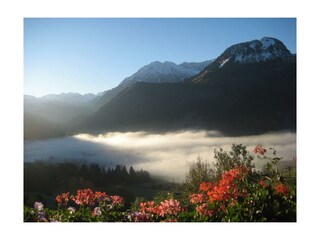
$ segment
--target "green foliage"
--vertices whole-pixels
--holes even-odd
[[[141,169],[137,171],[130,167],[129,174],[125,166],[121,166],[119,165],[114,168],[109,168],[106,172],[103,166],[96,164],[92,164],[88,165],[84,164],[78,164],[74,162],[53,163],[40,161],[29,163],[24,163],[24,204],[31,207],[35,201],[39,201],[43,202],[48,206],[53,207],[54,203],[51,198],[58,193],[67,191],[72,192],[82,188],[88,188],[101,190],[106,189],[113,194],[120,194],[130,201],[133,201],[135,197],[133,193],[129,191],[126,187],[135,184],[147,183],[151,182],[151,178],[148,172]]]
[[[213,179],[213,171],[210,167],[210,166],[207,162],[203,161],[201,157],[198,157],[197,161],[196,162],[192,164],[186,177],[185,187],[186,187],[187,192],[191,193],[192,192],[197,192],[199,188],[200,183],[205,182],[212,181]]]
[[[214,165],[215,179],[221,183],[221,178],[225,177],[227,173],[238,167],[241,167],[248,170],[248,173],[243,175],[240,179],[234,180],[238,194],[234,202],[232,198],[226,201],[228,202],[214,201],[207,207],[215,213],[211,220],[225,221],[230,222],[263,222],[267,221],[269,222],[276,221],[287,222],[296,221],[296,177],[294,168],[279,169],[279,162],[282,158],[277,157],[275,149],[271,148],[272,156],[269,157],[263,154],[258,154],[258,158],[268,159],[269,161],[264,167],[262,172],[257,172],[252,164],[253,157],[249,155],[248,151],[241,145],[233,145],[232,150],[229,154],[222,150],[214,152],[217,160]]]
[[[221,178],[223,173],[236,167],[237,166],[241,166],[246,167],[251,169],[255,166],[252,164],[253,158],[246,149],[246,147],[240,144],[238,145],[232,144],[231,151],[227,152],[220,148],[219,150],[215,149],[214,152],[214,157],[215,161],[211,166],[208,162],[204,161],[199,156],[196,162],[192,164],[186,177],[185,187],[188,192],[198,192],[200,183],[205,182],[216,181]]]
[[[27,222],[36,222],[37,220],[36,213],[34,209],[32,208],[31,208],[24,206],[24,221]]]
[[[223,173],[232,169],[236,167],[236,166],[240,166],[245,167],[251,169],[255,167],[252,163],[252,162],[254,158],[249,153],[246,148],[246,147],[241,144],[237,145],[233,144],[231,148],[231,151],[227,152],[220,148],[219,150],[214,149],[214,157],[216,161],[213,164],[213,172],[214,178],[215,180],[220,179]]]
[[[139,211],[140,209],[140,203],[145,201],[145,198],[141,197],[137,197],[133,203],[131,205],[130,210],[133,211]]]

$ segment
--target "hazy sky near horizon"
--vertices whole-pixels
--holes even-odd
[[[91,18],[87,19],[75,18],[46,19],[42,18],[24,18],[24,93],[38,97],[52,93],[59,94],[63,92],[96,93],[116,87],[124,78],[130,76],[143,66],[154,61],[171,61],[178,64],[184,62],[198,62],[216,58],[228,47],[234,44],[261,38],[267,36],[276,38],[282,41],[292,53],[296,53],[296,19],[274,18],[235,18],[231,19],[205,18],[144,18],[140,19],[136,18]]]

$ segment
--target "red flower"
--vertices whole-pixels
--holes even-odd
[[[108,199],[108,195],[104,192],[101,192],[97,191],[95,193],[95,200],[97,200],[99,202],[104,201],[107,197]]]
[[[290,190],[289,186],[286,185],[282,183],[278,183],[274,188],[274,189],[277,195],[278,194],[282,194],[286,196],[289,194]]]
[[[160,203],[161,215],[163,210],[165,214],[172,215],[170,214],[176,215],[181,211],[180,202],[174,199],[168,199],[170,200],[165,200],[165,201]]]
[[[266,149],[261,146],[263,145],[257,145],[254,149],[253,151],[256,155],[257,153],[263,155],[266,153]]]
[[[70,193],[68,192],[66,193],[62,193],[61,195],[57,195],[56,198],[56,202],[60,205],[67,205],[67,204],[69,200],[69,195]]]
[[[208,205],[208,204],[205,203],[201,205],[197,207],[196,206],[196,210],[200,215],[207,216],[211,217],[213,214],[213,210],[209,210],[207,209]]]
[[[200,184],[200,191],[202,191],[206,192],[213,188],[215,185],[216,187],[216,183],[208,182],[204,182]]]
[[[266,188],[268,186],[266,182],[263,180],[262,179],[259,183],[262,187]]]
[[[78,190],[76,196],[71,196],[70,199],[74,201],[77,205],[82,205],[80,206],[87,205],[94,205],[95,203],[96,196],[95,195],[92,191],[91,189],[85,189],[81,190]]]
[[[240,194],[238,191],[235,180],[239,180],[240,179],[249,171],[247,168],[243,167],[237,167],[228,171],[223,174],[221,179],[218,184],[214,183],[201,183],[200,186],[200,190],[206,192],[208,196],[211,203],[215,201],[224,201],[228,202],[230,199],[232,203],[233,202],[237,199]],[[189,200],[194,202],[194,199]]]
[[[180,202],[174,199],[170,199],[162,202],[158,205],[154,205],[154,202],[152,201],[145,203],[146,202],[141,202],[140,205],[140,212],[143,214],[148,214],[153,213],[159,216],[163,217],[166,215],[177,215],[182,210],[180,204]]]
[[[205,202],[206,201],[206,197],[205,195],[200,193],[201,194],[192,194],[190,197],[190,203],[196,204],[200,203],[200,204]]]

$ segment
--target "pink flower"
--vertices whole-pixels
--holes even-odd
[[[146,210],[146,207],[147,203],[145,203],[141,202],[140,205],[140,209],[141,213],[145,214]]]
[[[44,210],[44,205],[40,202],[35,202],[34,207],[38,212],[40,212]]]
[[[123,205],[124,203],[124,199],[121,197],[117,195],[113,195],[115,196],[110,196],[111,200],[112,200],[112,204],[115,205]]]
[[[159,216],[163,217],[166,215],[177,215],[181,210],[180,202],[174,199],[170,199],[162,202],[158,205],[155,205],[153,201],[145,202],[141,202],[140,205],[140,212],[143,214],[155,214]]]
[[[157,210],[157,214],[162,217],[164,217],[165,213],[166,215],[166,210],[164,206],[162,205],[161,205],[156,208]]]
[[[167,200],[163,201],[165,202],[161,202],[160,206],[160,210],[161,216],[165,216],[163,215],[166,214],[171,215],[169,214],[177,215],[181,210],[180,202],[174,199],[171,199]]]
[[[209,217],[213,216],[213,210],[209,210],[207,209],[208,205],[208,204],[205,203],[201,205],[197,207],[196,206],[196,211],[201,215],[205,216],[209,216]]]
[[[95,207],[92,213],[93,216],[100,216],[102,213],[100,207]]]
[[[266,153],[266,149],[261,146],[263,145],[257,145],[254,149],[253,151],[256,155],[257,153],[263,155]]]
[[[192,194],[190,197],[190,203],[195,204],[200,204],[206,201],[206,196],[204,194],[200,193],[201,194]]]
[[[151,201],[147,202],[148,207],[145,209],[149,212],[153,212],[154,205],[154,201]]]
[[[76,196],[72,196],[69,198],[77,204],[78,205],[82,205],[80,206],[87,205],[94,205],[95,203],[95,198],[96,198],[94,193],[93,193],[91,189],[84,189],[82,190],[78,190]]]

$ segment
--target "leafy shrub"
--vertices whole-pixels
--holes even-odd
[[[215,181],[221,178],[222,175],[225,171],[229,171],[237,166],[242,166],[251,169],[255,168],[252,162],[254,158],[250,155],[245,146],[241,145],[232,144],[231,151],[227,152],[220,148],[219,150],[215,149],[214,152],[214,156],[215,162],[213,162],[212,166],[207,162],[203,161],[201,157],[198,157],[197,162],[192,164],[186,177],[186,181],[185,185],[187,192],[194,192],[198,190],[200,183],[204,182]]]
[[[278,167],[278,162],[282,159],[275,156],[275,150],[272,157],[265,156],[266,150],[261,146],[257,146],[253,151],[261,157],[270,159],[263,172],[256,172],[251,164],[253,158],[246,155],[248,154],[242,146],[238,146],[241,150],[240,154],[243,160],[238,161],[238,165],[230,164],[233,168],[226,171],[222,171],[223,168],[228,169],[228,165],[219,164],[222,174],[218,181],[214,182],[204,182],[200,184],[199,193],[191,195],[190,203],[194,205],[198,221],[242,221],[246,222],[257,221],[296,221],[296,190],[295,185],[289,184]],[[223,154],[223,160],[230,160],[231,157],[221,151]],[[238,156],[231,153],[231,156]],[[233,149],[238,148],[235,145]]]
[[[237,145],[233,144],[230,151],[229,152],[225,151],[221,148],[218,150],[214,149],[214,159],[217,161],[213,163],[213,171],[214,179],[216,180],[220,179],[223,173],[230,170],[235,168],[236,167],[244,167],[249,169],[253,169],[254,167],[253,163],[252,162],[254,158],[253,157],[246,148],[246,147],[241,144]]]
[[[188,174],[186,177],[186,180],[185,185],[188,192],[193,192],[197,191],[201,182],[213,181],[213,172],[208,163],[203,161],[201,157],[198,157],[197,162],[193,163],[190,167]]]

